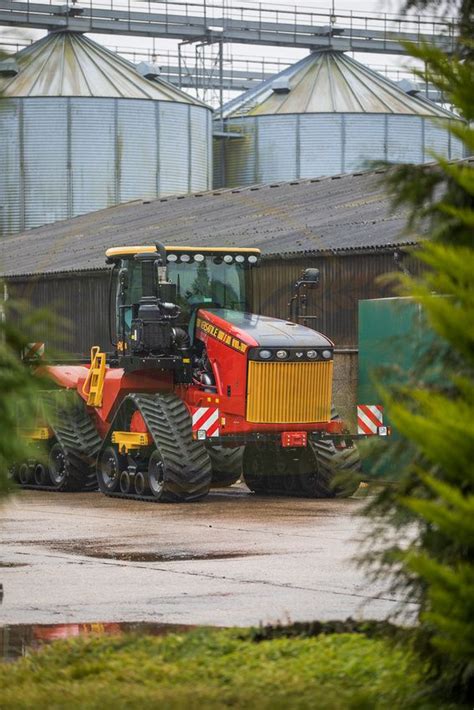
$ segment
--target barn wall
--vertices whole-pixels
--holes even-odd
[[[109,342],[107,313],[108,307],[109,272],[96,271],[62,274],[55,274],[11,279],[8,283],[8,293],[10,298],[23,301],[29,310],[44,309],[52,319],[52,326],[46,330],[44,339],[47,351],[53,349],[72,356],[81,356],[88,355],[92,345],[99,345],[106,351],[112,350]]]
[[[288,306],[292,293],[292,287],[304,268],[314,267],[320,269],[320,288],[308,291],[307,324],[328,335],[334,342],[337,348],[356,348],[358,327],[358,301],[362,299],[381,298],[393,295],[393,285],[379,281],[382,275],[399,271],[391,251],[374,251],[373,253],[323,256],[299,256],[289,259],[281,258],[265,259],[260,268],[254,270],[252,274],[255,310],[266,315],[287,319],[289,313]]]
[[[288,305],[292,292],[292,287],[304,268],[313,267],[320,268],[321,282],[318,289],[308,291],[307,324],[328,335],[339,349],[357,347],[357,320],[358,300],[363,299],[378,298],[393,295],[393,286],[378,280],[382,275],[397,271],[392,252],[342,256],[299,256],[295,258],[265,258],[260,267],[252,271],[252,307],[255,312],[284,319],[288,318]],[[20,297],[35,307],[47,308],[69,321],[71,328],[69,334],[62,327],[59,335],[59,345],[69,353],[88,353],[92,344],[97,344],[108,350],[109,344],[107,307],[108,303],[109,271],[89,271],[16,278],[9,281],[9,292],[14,297]]]

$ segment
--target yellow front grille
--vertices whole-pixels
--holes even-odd
[[[267,423],[304,423],[330,421],[331,412],[332,376],[333,362],[261,362],[249,361],[246,419],[250,422]]]

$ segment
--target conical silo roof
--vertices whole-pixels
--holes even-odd
[[[57,31],[48,35],[19,52],[15,57],[19,72],[13,78],[9,78],[1,83],[4,97],[80,97],[146,99],[204,105],[199,101],[179,90],[161,79],[147,80],[136,71],[134,65],[81,34],[67,31]]]
[[[451,113],[422,98],[414,97],[406,93],[394,83],[339,51],[325,50],[313,53],[271,78],[226,104],[223,110],[224,117],[314,113],[329,113],[406,114],[426,116],[455,117]]]

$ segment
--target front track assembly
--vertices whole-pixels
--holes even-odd
[[[156,502],[188,502],[197,500],[207,495],[211,482],[212,471],[210,458],[203,444],[193,439],[190,414],[181,399],[172,394],[132,394],[124,400],[115,418],[110,431],[103,444],[98,458],[97,473],[100,490],[109,496]],[[145,445],[124,452],[114,441],[114,432],[129,431],[132,419],[138,412],[146,426]]]

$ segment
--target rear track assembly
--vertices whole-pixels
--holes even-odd
[[[44,403],[48,418],[48,424],[54,435],[47,443],[48,462],[33,459],[20,463],[16,468],[14,477],[22,488],[41,490],[69,492],[97,490],[97,481],[95,471],[95,461],[101,442],[84,404],[76,392],[61,390],[46,392],[44,396]],[[22,467],[28,482],[19,481],[19,473]],[[39,471],[39,467],[43,468],[42,476],[35,476],[35,472]]]

